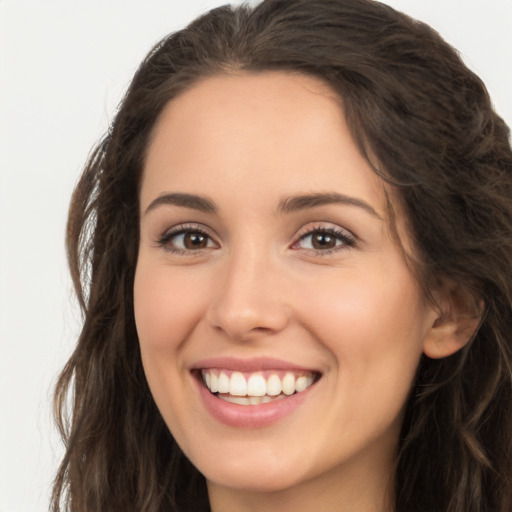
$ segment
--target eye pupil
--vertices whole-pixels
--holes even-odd
[[[335,237],[329,234],[325,233],[318,233],[313,236],[312,244],[315,249],[321,249],[332,248],[336,245],[336,241]]]
[[[184,244],[187,249],[196,249],[205,248],[207,245],[207,237],[201,233],[195,232],[189,232],[184,237]]]

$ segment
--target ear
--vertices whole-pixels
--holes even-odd
[[[435,359],[443,358],[453,354],[465,346],[475,335],[480,325],[484,309],[483,300],[475,300],[473,296],[452,285],[443,285],[437,293],[433,294],[436,302],[435,318],[431,327],[425,338],[423,350],[426,356]]]

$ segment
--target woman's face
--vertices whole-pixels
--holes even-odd
[[[327,86],[312,77],[271,72],[212,77],[201,81],[167,106],[157,125],[148,152],[141,189],[141,240],[135,280],[135,315],[145,373],[158,408],[183,451],[208,480],[210,488],[276,491],[320,481],[350,481],[353,488],[390,477],[404,408],[427,335],[435,319],[388,228],[385,197],[381,180],[374,174],[352,140],[340,106]]]

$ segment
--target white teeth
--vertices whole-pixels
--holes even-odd
[[[233,372],[230,379],[229,394],[236,396],[243,396],[247,395],[247,383],[242,373],[238,372]]]
[[[295,382],[295,391],[298,392],[304,391],[308,386],[307,378],[306,376],[302,376],[298,378],[297,378]]]
[[[281,381],[278,376],[277,374],[271,374],[267,381],[267,394],[271,396],[276,396],[280,394],[282,390]]]
[[[230,387],[230,380],[228,376],[223,372],[221,372],[218,378],[217,391],[220,393],[229,393]]]
[[[295,391],[295,377],[292,372],[287,372],[284,377],[282,381],[282,390],[286,395],[290,395],[294,393]]]
[[[242,405],[251,405],[249,401],[250,399],[247,397],[236,396],[228,395],[223,395],[222,399],[228,402],[237,404]]]
[[[202,370],[203,380],[207,388],[213,393],[219,393],[226,396],[221,397],[234,403],[242,403],[246,405],[257,405],[261,403],[266,403],[276,398],[283,398],[290,395],[304,391],[314,383],[314,375],[311,373],[304,375],[297,376],[292,372],[286,372],[282,380],[277,373],[271,373],[266,380],[261,372],[251,374],[247,379],[243,373],[236,371],[231,373],[230,377],[226,371]],[[238,398],[233,402],[234,397]],[[248,397],[240,400],[243,397]]]
[[[223,394],[218,397],[223,400],[228,402],[233,403],[240,405],[257,405],[267,403],[273,401],[282,399],[286,397],[283,393],[275,397],[271,397],[267,395],[259,397],[245,396],[244,397],[238,396],[234,396],[227,394]]]
[[[216,374],[212,372],[210,374],[210,380],[211,380],[209,388],[212,393],[214,393],[218,391],[218,378]]]
[[[249,379],[247,385],[247,394],[251,396],[258,397],[264,396],[267,392],[267,386],[266,382],[264,378],[261,374],[253,374]]]

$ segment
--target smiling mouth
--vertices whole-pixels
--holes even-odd
[[[270,371],[249,373],[217,369],[202,369],[200,373],[204,386],[219,399],[241,405],[256,405],[263,404],[286,398],[292,395],[303,392],[317,382],[321,375],[316,372]]]

